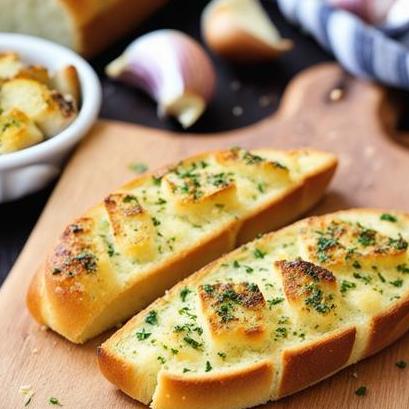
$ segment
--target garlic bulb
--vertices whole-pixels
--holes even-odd
[[[183,33],[173,30],[159,30],[140,37],[131,44],[120,57],[110,63],[106,68],[106,72],[109,77],[122,81],[144,90],[158,103],[158,112],[160,116],[167,115],[175,117],[185,129],[189,127],[201,116],[214,93],[216,75],[211,61],[203,49],[195,40]]]
[[[293,46],[291,41],[282,38],[258,0],[212,0],[204,10],[202,16],[202,33],[205,40],[210,49],[221,56],[227,59],[238,62],[256,62],[270,60],[275,58],[284,52],[289,51]]]
[[[347,10],[356,14],[368,22],[372,24],[377,24],[382,23],[385,19],[387,15],[393,4],[397,0],[326,0],[331,4],[337,7]]]

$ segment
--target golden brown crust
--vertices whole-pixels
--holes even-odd
[[[200,409],[207,407],[214,409],[249,407],[267,402],[270,397],[272,384],[274,375],[273,364],[269,361],[261,361],[243,368],[235,370],[231,370],[224,374],[201,376],[201,377],[177,375],[164,371],[159,374],[158,381],[158,385],[153,398],[152,409]]]
[[[356,328],[350,328],[331,335],[324,339],[320,339],[315,342],[285,350],[282,355],[282,365],[283,371],[278,392],[278,397],[289,395],[319,381],[340,369],[346,364],[351,354],[355,339],[356,332]]]
[[[142,21],[167,2],[167,0],[140,0],[136,1],[120,0],[116,0],[102,3],[94,0],[83,1],[73,0],[61,0],[64,6],[70,14],[77,34],[77,51],[88,57],[96,54],[119,38],[133,29]]]
[[[376,353],[395,341],[405,333],[409,328],[409,298],[403,300],[398,304],[387,310],[376,315],[372,320],[370,325],[368,343],[364,352],[364,357],[367,357]]]

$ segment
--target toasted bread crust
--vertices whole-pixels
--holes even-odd
[[[210,407],[213,409],[235,408],[253,406],[267,402],[271,391],[271,386],[274,375],[273,364],[269,361],[260,361],[240,370],[230,371],[225,374],[211,375],[200,377],[188,377],[178,376],[164,371],[159,374],[157,387],[153,399],[151,407],[154,409],[200,409],[206,407]],[[223,395],[223,399],[219,398]]]
[[[333,334],[325,339],[320,339],[310,344],[285,350],[282,356],[282,362],[283,372],[278,392],[278,397],[289,395],[317,382],[342,368],[348,360],[351,354],[355,339],[356,332],[355,328],[349,328],[336,334]]]
[[[270,357],[274,374],[271,378],[265,374],[260,376],[255,384],[266,382],[270,379],[270,395],[266,399],[263,391],[267,391],[267,386],[259,392],[260,401],[252,401],[254,395],[250,386],[247,393],[240,394],[241,389],[253,382],[248,374],[256,360],[248,360],[238,367],[222,367],[214,372],[182,373],[179,367],[160,369],[157,375],[157,381],[152,387],[154,391],[151,396],[144,395],[144,403],[152,402],[151,406],[156,409],[187,408],[201,408],[207,406],[230,409],[243,408],[258,404],[266,400],[274,400],[292,394],[313,384],[331,375],[345,367],[377,352],[394,341],[409,329],[409,294],[406,286],[401,298],[391,302],[390,306],[377,313],[370,313],[366,316],[367,322],[364,326],[353,321],[327,332],[307,341],[302,338],[300,342],[283,348],[277,357]],[[159,311],[172,300],[179,298],[181,289],[198,287],[200,296],[203,282],[208,283],[206,279],[211,272],[218,271],[222,265],[231,265],[231,260],[238,260],[242,249],[247,245],[210,264],[178,284],[170,290],[165,297],[157,300],[149,307],[137,315],[102,345],[100,350],[112,355],[120,363],[113,369],[102,360],[100,362],[101,369],[108,379],[134,398],[141,400],[140,387],[147,382],[143,376],[145,366],[137,360],[128,361],[125,355],[118,351],[116,346],[133,334],[142,326],[147,315],[153,310]],[[379,220],[381,215],[388,212],[374,209],[359,209],[348,211],[343,211],[324,216],[306,219],[263,237],[260,241],[283,237],[287,237],[284,233],[290,230],[296,232],[322,220],[330,220],[352,215],[358,217],[371,216]],[[404,229],[406,241],[408,237],[409,215],[393,211]],[[233,386],[233,379],[237,379],[239,387],[234,386],[231,390],[221,387],[222,379],[228,374]],[[118,374],[114,371],[132,361],[133,369],[132,376],[128,378],[125,372]],[[317,271],[327,276],[326,271],[322,268]],[[126,379],[125,388],[119,383]],[[213,343],[206,334],[206,342]],[[385,282],[388,286],[394,287],[391,283]],[[212,292],[215,297],[219,293]]]
[[[138,24],[167,2],[167,0],[140,0],[137,2],[130,2],[126,0],[119,0],[107,2],[106,5],[99,2],[91,1],[79,2],[76,0],[62,0],[63,5],[68,11],[71,17],[77,35],[76,50],[80,53],[86,56],[92,56],[103,50],[107,46],[123,35],[130,31]]]

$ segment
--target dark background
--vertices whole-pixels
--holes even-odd
[[[305,36],[284,21],[273,1],[263,1],[263,4],[283,36],[295,40],[295,49],[271,64],[243,67],[234,67],[212,55],[217,71],[218,79],[216,96],[203,116],[189,131],[201,133],[227,130],[242,127],[258,121],[276,110],[284,89],[291,78],[304,68],[320,62],[332,60],[330,56],[317,46],[313,40]],[[174,28],[185,32],[200,40],[200,18],[201,12],[207,1],[201,0],[174,0],[131,35],[114,45],[103,54],[90,62],[99,74],[103,87],[103,105],[100,117],[132,122],[158,128],[181,131],[180,127],[171,120],[160,121],[156,115],[156,106],[147,96],[135,90],[108,80],[103,73],[105,65],[120,54],[129,42],[143,33],[162,28]],[[0,283],[4,280],[33,228],[56,183],[42,191],[34,194],[21,200],[0,205]],[[232,111],[234,106],[240,106],[244,113],[240,116],[233,115]],[[240,84],[240,88],[236,91],[231,83]],[[262,103],[268,101],[268,105]]]

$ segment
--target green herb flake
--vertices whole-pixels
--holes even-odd
[[[379,272],[377,273],[378,277],[383,284],[384,282],[385,284],[386,280],[383,275]]]
[[[157,359],[161,364],[165,364],[166,363],[166,359],[162,356],[158,356]]]
[[[148,170],[148,166],[146,164],[139,162],[134,162],[129,165],[129,169],[138,174],[140,174]]]
[[[269,300],[267,300],[267,302],[269,306],[270,310],[271,309],[273,305],[274,306],[283,302],[284,300],[284,298],[282,297],[277,297],[273,298]]]
[[[197,341],[189,336],[185,336],[183,339],[186,343],[192,347],[193,349],[198,350],[202,349],[203,345],[203,344]]]
[[[341,293],[344,294],[349,290],[355,288],[356,288],[356,283],[346,280],[342,280],[340,290]]]
[[[403,283],[403,280],[402,279],[398,279],[396,280],[388,282],[395,287],[399,288],[402,287]]]
[[[362,267],[360,263],[358,262],[360,261],[355,260],[352,265],[353,267],[357,269],[361,269]]]
[[[137,332],[136,331],[136,336],[139,341],[142,341],[148,339],[152,334],[148,332],[146,332],[144,328],[141,331]]]
[[[63,406],[56,397],[50,397],[48,401],[50,405],[61,406]]]
[[[217,354],[221,359],[225,360],[227,356],[225,352],[218,352]]]
[[[403,360],[398,360],[400,361],[395,362],[395,366],[399,368],[400,369],[405,369],[407,366],[407,362]]]
[[[389,238],[388,245],[392,247],[396,250],[400,251],[407,250],[408,246],[408,242],[399,234],[399,236],[397,239]]]
[[[380,220],[385,221],[391,222],[393,223],[397,222],[398,219],[394,216],[388,213],[384,213],[380,216]]]
[[[264,259],[264,258],[267,254],[267,252],[265,252],[257,248],[256,248],[253,253],[255,258],[258,259]]]
[[[396,269],[397,271],[402,273],[405,274],[409,274],[409,266],[405,263],[403,264],[401,264],[396,267]]]
[[[191,370],[187,368],[183,368],[183,373],[191,372]]]
[[[182,301],[183,302],[185,302],[187,297],[192,291],[186,287],[184,288],[180,291],[180,294],[179,294]]]
[[[209,361],[206,361],[206,365],[205,372],[209,372],[213,369]]]
[[[355,390],[355,394],[358,396],[362,397],[366,395],[367,393],[367,387],[365,386],[361,386]]]
[[[158,324],[157,313],[155,310],[151,310],[147,315],[145,318],[145,322],[151,325],[156,325]]]

